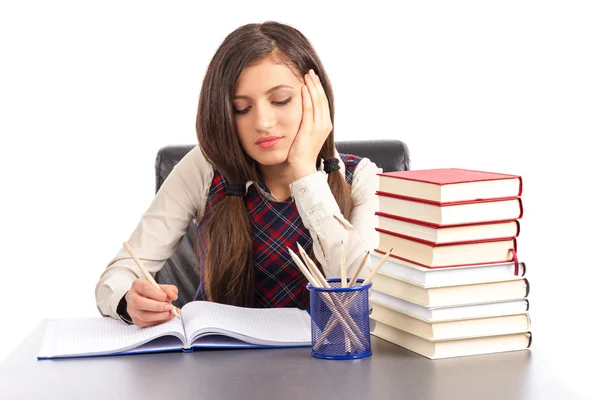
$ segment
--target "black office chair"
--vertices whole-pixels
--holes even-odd
[[[167,260],[164,266],[156,275],[157,283],[177,285],[179,292],[178,300],[174,303],[178,308],[193,300],[199,281],[199,270],[195,267],[194,245],[195,226],[193,220],[185,236],[176,252]],[[374,140],[370,141],[345,141],[335,142],[339,153],[352,154],[368,158],[381,168],[384,172],[406,170],[410,170],[410,160],[408,148],[405,143],[399,140]],[[162,148],[158,151],[155,162],[156,185],[154,190],[157,192],[173,168],[195,145],[170,145]]]

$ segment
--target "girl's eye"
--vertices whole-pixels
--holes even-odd
[[[234,110],[233,108],[234,113],[239,114],[239,115],[246,114],[250,109],[250,107],[248,107],[242,110],[237,110],[234,106]]]
[[[290,102],[292,97],[291,96],[286,99],[280,102],[275,102],[273,103],[279,106],[282,106]]]
[[[240,115],[242,115],[248,113],[251,108],[251,106],[248,107],[242,110],[239,110],[234,107],[233,110],[234,113]],[[286,99],[282,101],[278,102],[275,101],[272,103],[278,106],[283,106],[287,104],[291,101],[292,97],[291,96]]]

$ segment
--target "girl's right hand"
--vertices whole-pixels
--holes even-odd
[[[127,311],[134,324],[142,328],[157,325],[171,320],[176,316],[170,311],[174,306],[170,303],[178,298],[178,290],[176,286],[159,284],[162,290],[157,289],[147,279],[136,279],[125,297],[127,304]]]

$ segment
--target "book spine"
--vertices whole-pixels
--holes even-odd
[[[518,195],[519,197],[522,196],[523,187],[523,183],[522,176],[518,176],[519,182],[519,190]]]
[[[515,219],[493,220],[489,221],[473,222],[453,224],[444,224],[446,225],[432,223],[394,215],[379,211],[375,212],[376,216],[405,222],[436,229],[473,226],[484,225],[500,224],[509,222],[513,222],[517,223],[515,236],[519,236],[518,235],[520,231],[520,226],[519,221]]]
[[[494,198],[490,198],[475,200],[454,201],[450,202],[438,202],[425,199],[412,197],[384,192],[380,191],[376,191],[376,195],[386,197],[426,204],[432,205],[440,207],[473,204],[477,203],[498,202],[514,200],[518,199],[520,202],[520,197],[515,196],[509,197]]]
[[[509,250],[512,254],[515,267],[514,270],[514,275],[517,276],[518,276],[519,263],[516,251],[516,240],[515,241],[515,248]]]
[[[523,217],[524,209],[522,200],[519,196],[518,200],[520,209],[520,212],[519,216],[515,219],[521,219]]]
[[[488,239],[471,240],[467,241],[457,242],[451,242],[437,243],[393,232],[376,227],[376,231],[415,242],[427,245],[433,247],[439,247],[457,245],[461,245],[483,243],[503,241],[514,240],[515,244],[514,245],[516,250],[516,241],[515,237],[494,238]]]
[[[440,269],[456,267],[480,266],[484,265],[493,264],[500,264],[508,262],[513,260],[492,260],[484,262],[464,264],[459,264],[436,266],[432,266],[420,263],[414,260],[411,260],[394,254],[390,254],[390,257],[406,262],[420,266],[424,268],[430,269]],[[382,255],[386,254],[386,252],[379,249],[374,249],[373,251]]]

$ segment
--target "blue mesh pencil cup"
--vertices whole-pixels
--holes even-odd
[[[363,358],[372,355],[369,324],[369,306],[368,291],[371,287],[372,283],[362,286],[363,279],[358,279],[355,286],[345,288],[341,288],[341,278],[327,280],[331,288],[314,287],[309,282],[306,287],[310,292],[310,311],[312,331],[312,347],[311,354],[315,357],[319,358],[339,360]]]

